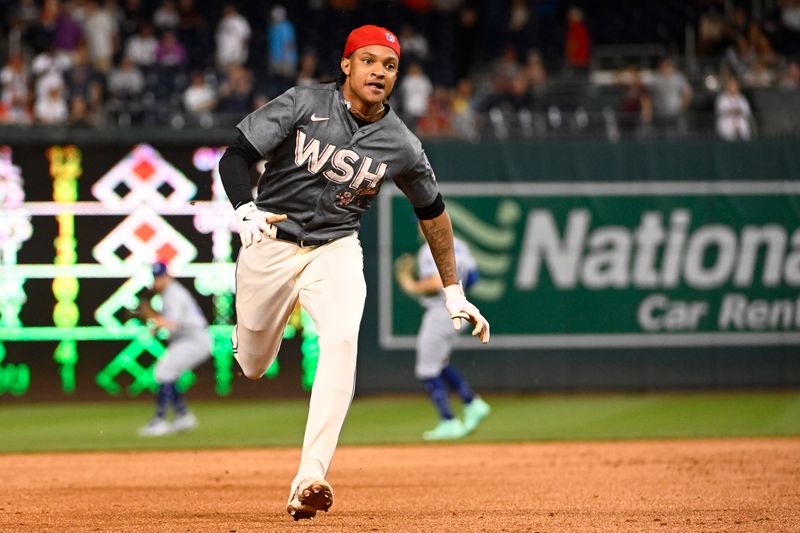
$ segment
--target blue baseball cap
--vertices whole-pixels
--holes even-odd
[[[157,262],[152,265],[152,274],[154,278],[161,276],[168,275],[167,265],[162,262]]]

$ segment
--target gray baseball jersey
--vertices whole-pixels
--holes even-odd
[[[165,319],[179,324],[178,328],[172,333],[172,338],[203,332],[206,328],[208,323],[199,306],[188,290],[177,280],[171,280],[161,292],[162,308],[161,316]]]
[[[389,107],[383,118],[375,122],[360,126],[349,111],[340,91],[335,83],[306,87],[294,87],[245,117],[236,127],[267,161],[266,169],[260,180],[256,203],[260,209],[288,215],[288,220],[278,223],[280,227],[301,239],[331,239],[341,237],[359,229],[361,215],[368,209],[384,180],[392,179],[415,207],[426,207],[434,202],[439,191],[434,174],[419,140]]]

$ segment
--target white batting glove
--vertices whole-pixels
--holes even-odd
[[[478,336],[481,342],[485,344],[488,343],[490,336],[490,326],[488,322],[474,305],[467,300],[460,283],[449,285],[443,289],[445,297],[445,306],[453,321],[454,329],[461,330],[462,319],[466,320],[475,326],[472,332],[472,336]]]
[[[277,214],[267,211],[258,210],[254,202],[249,202],[238,207],[235,211],[237,222],[237,230],[239,233],[243,247],[246,248],[253,244],[261,241],[265,235],[269,235],[270,229],[270,225],[287,219],[287,215],[283,214]]]

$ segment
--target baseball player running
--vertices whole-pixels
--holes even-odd
[[[358,336],[366,294],[362,251],[358,235],[360,220],[386,180],[394,181],[409,199],[414,208],[444,284],[445,305],[454,322],[469,321],[482,342],[489,342],[490,324],[465,297],[457,278],[451,222],[420,141],[412,134],[386,102],[395,87],[401,50],[396,36],[385,28],[369,25],[352,30],[346,41],[340,63],[342,74],[338,82],[308,87],[294,87],[247,116],[237,125],[239,136],[220,160],[219,169],[227,195],[234,207],[241,241],[236,270],[236,302],[237,322],[232,338],[235,357],[247,378],[259,379],[277,356],[286,322],[298,299],[315,321],[319,337],[320,357],[312,390],[299,468],[290,488],[287,510],[294,520],[312,518],[320,511],[327,511],[333,503],[333,489],[325,479],[354,390]],[[268,159],[255,200],[251,196],[249,168],[260,159]]]
[[[166,351],[155,364],[154,378],[158,385],[156,396],[156,414],[147,424],[139,430],[139,436],[156,437],[194,429],[197,425],[197,419],[187,406],[176,386],[177,380],[183,373],[196,367],[211,356],[211,339],[207,330],[207,321],[195,300],[184,286],[169,275],[166,264],[160,262],[153,265],[153,292],[161,296],[162,309],[160,313],[153,310],[148,301],[142,301],[137,309],[141,318],[148,320],[157,328],[166,328],[169,332],[169,339]],[[170,407],[174,408],[174,417],[171,423],[167,417]]]
[[[488,403],[474,393],[468,383],[449,361],[454,341],[460,332],[452,327],[451,320],[443,303],[442,282],[429,246],[425,243],[419,249],[416,260],[409,254],[404,254],[395,263],[397,281],[406,294],[418,297],[425,310],[417,337],[415,373],[439,413],[440,421],[434,429],[423,433],[423,439],[428,440],[458,439],[475,430],[483,418],[487,416],[491,409]],[[454,239],[454,249],[458,275],[466,292],[479,279],[476,263],[467,245],[459,239]],[[454,416],[448,396],[448,387],[458,394],[464,405],[463,421]],[[416,262],[418,277],[413,275]]]

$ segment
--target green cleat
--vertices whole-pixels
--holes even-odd
[[[468,433],[474,431],[480,423],[491,411],[490,405],[478,396],[476,395],[471,402],[464,407],[464,425]]]
[[[448,420],[441,420],[437,426],[432,430],[423,432],[423,440],[429,441],[458,439],[466,436],[468,432],[465,426],[460,419],[456,418]]]

